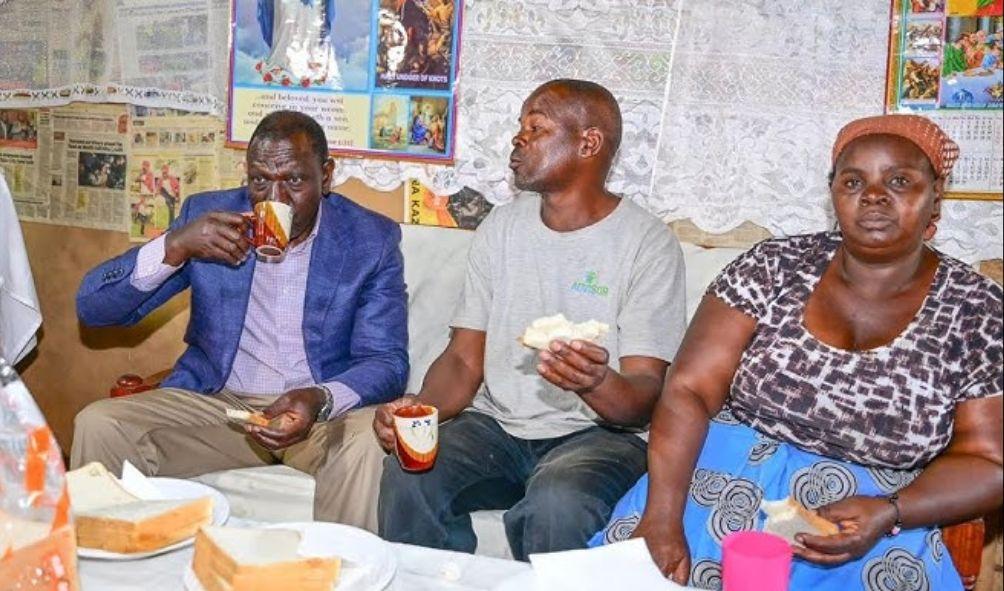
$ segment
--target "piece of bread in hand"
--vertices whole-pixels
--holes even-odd
[[[609,325],[595,320],[590,320],[580,323],[574,323],[568,320],[562,313],[556,315],[543,317],[536,319],[525,330],[519,341],[525,346],[541,350],[546,349],[552,340],[570,341],[575,340],[582,340],[596,343],[609,332]]]
[[[797,501],[790,497],[784,500],[772,501],[762,501],[761,510],[768,516],[762,531],[774,534],[785,539],[791,544],[796,544],[795,535],[801,533],[824,536],[833,535],[839,532],[839,526],[819,516],[815,512],[805,508]]]
[[[251,424],[263,427],[268,426],[269,421],[262,412],[258,411],[253,412],[228,408],[225,411],[228,418],[239,422]]]
[[[271,591],[279,589],[295,589],[299,591],[330,591],[337,581],[340,573],[341,561],[339,557],[307,557],[297,554],[301,538],[300,533],[294,530],[275,528],[247,528],[216,526],[209,526],[202,529],[196,537],[192,569],[199,581],[207,591]]]
[[[158,550],[194,536],[198,529],[212,522],[212,500],[209,496],[190,499],[143,500],[125,490],[117,478],[110,474],[101,463],[94,462],[66,474],[68,490],[78,546],[126,554]]]

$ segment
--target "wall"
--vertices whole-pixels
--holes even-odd
[[[22,222],[22,228],[43,314],[43,326],[37,349],[17,366],[40,405],[64,451],[68,453],[72,435],[72,423],[74,415],[89,402],[108,396],[108,390],[122,373],[134,373],[144,376],[169,368],[184,349],[183,337],[188,318],[188,295],[182,293],[137,325],[129,328],[88,328],[80,325],[75,315],[75,293],[85,273],[99,263],[128,249],[130,245],[126,233]],[[398,221],[403,218],[402,191],[378,192],[357,181],[350,181],[335,189],[357,201]]]

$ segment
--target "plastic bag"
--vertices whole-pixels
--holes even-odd
[[[57,443],[30,393],[12,368],[0,357],[0,591],[75,591],[80,588],[77,576],[75,536],[71,521],[63,460]]]

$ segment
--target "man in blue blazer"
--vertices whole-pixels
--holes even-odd
[[[126,459],[148,475],[188,477],[212,471],[282,462],[316,475],[315,518],[376,529],[376,497],[383,453],[369,428],[373,410],[355,409],[396,398],[403,390],[408,374],[406,301],[399,228],[393,221],[360,207],[337,193],[327,193],[333,170],[323,130],[312,118],[296,112],[280,111],[265,116],[248,143],[248,187],[191,196],[166,235],[103,263],[85,275],[77,296],[78,317],[90,326],[132,325],[186,288],[191,288],[191,315],[185,338],[188,347],[158,390],[92,403],[76,416],[71,467],[98,460],[116,474]],[[249,213],[256,203],[271,199],[293,208],[289,245],[281,263],[257,260],[251,247]],[[228,423],[226,409],[259,409],[270,422],[265,426]]]

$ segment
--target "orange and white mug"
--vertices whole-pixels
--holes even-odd
[[[394,411],[394,427],[396,438],[396,454],[403,469],[410,472],[418,472],[430,469],[435,461],[438,450],[438,409],[432,405],[417,404],[411,406],[403,407]]]
[[[268,200],[255,204],[253,215],[253,242],[258,259],[264,262],[281,262],[284,258],[290,235],[293,213],[292,206],[278,201]]]

